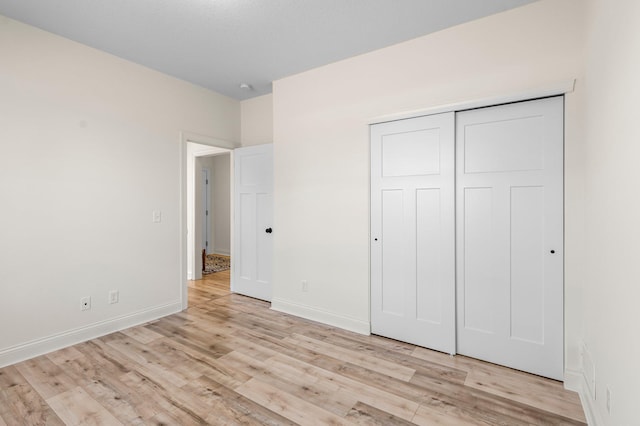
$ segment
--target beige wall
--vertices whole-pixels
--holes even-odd
[[[605,425],[634,425],[640,422],[639,406],[640,358],[640,272],[638,268],[640,249],[640,203],[638,186],[640,182],[640,138],[638,104],[640,97],[640,3],[636,0],[589,0],[589,7],[586,82],[587,93],[586,136],[586,227],[587,259],[584,265],[585,272],[583,304],[584,341],[595,365],[596,377],[596,399],[593,405],[595,416]],[[611,389],[611,415],[606,410],[606,387]]]
[[[0,17],[0,210],[0,293],[0,365],[171,312],[181,309],[180,242],[180,131],[185,131],[238,142],[240,137],[240,105],[237,101],[15,21]],[[92,296],[92,310],[80,312],[80,297]],[[120,303],[107,305],[109,290],[119,289]],[[151,223],[153,210],[162,211],[162,223]]]
[[[247,146],[273,143],[273,96],[269,94],[246,100],[241,102],[241,142],[242,146]]]
[[[276,81],[274,91],[275,227],[279,230],[275,242],[274,283],[274,308],[364,332],[369,329],[369,159],[368,118],[483,98],[517,93],[546,86],[555,82],[578,78],[577,91],[566,96],[566,316],[567,368],[577,370],[579,366],[580,307],[579,290],[582,284],[583,210],[583,153],[581,131],[582,124],[584,24],[585,7],[583,0],[543,0],[530,5]],[[307,280],[309,292],[301,292],[300,280]]]

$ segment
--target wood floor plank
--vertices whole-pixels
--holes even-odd
[[[51,407],[66,424],[71,425],[122,425],[115,417],[100,404],[92,398],[80,387],[77,387],[47,399],[47,402]]]
[[[128,357],[111,347],[107,345],[107,343],[101,339],[95,339],[75,346],[80,353],[88,360],[89,360],[101,369],[101,371],[106,371],[116,377],[120,375],[128,373],[135,365],[131,364]]]
[[[413,425],[414,423],[402,419],[364,403],[358,401],[345,416],[346,419],[355,424],[361,425],[380,426],[402,426]]]
[[[164,336],[151,330],[143,325],[135,327],[129,329],[123,330],[120,332],[134,339],[143,344],[147,344],[152,342]]]
[[[45,356],[40,356],[15,365],[18,370],[22,375],[45,400],[51,397],[75,388],[77,386],[63,371],[59,366],[53,363],[50,359]]]
[[[280,390],[303,399],[318,407],[338,415],[344,417],[357,401],[357,396],[345,391],[337,384],[329,380],[323,380],[316,375],[310,374],[304,369],[293,365],[280,362],[274,357],[263,362],[239,352],[235,351],[223,357],[226,362],[262,381]]]
[[[65,372],[95,400],[102,405],[120,421],[125,424],[134,424],[155,415],[155,412],[146,410],[145,400],[131,390],[123,383],[119,379],[123,372],[118,366],[114,365],[108,360],[92,352],[86,352],[84,356],[65,362]]]
[[[232,368],[227,364],[222,361],[218,360],[219,356],[211,357],[201,351],[193,348],[189,346],[185,346],[180,343],[172,340],[170,344],[176,351],[181,351],[181,355],[185,360],[185,362],[204,376],[206,376],[227,387],[233,389],[251,378],[252,377]]]
[[[269,303],[228,292],[230,271],[206,275],[202,280],[189,282],[190,307],[185,311],[36,358],[0,370],[0,425],[122,424],[133,425],[164,424],[283,425],[338,424],[397,425],[419,424],[481,425],[585,425],[585,419],[577,395],[564,389],[561,383],[461,356],[454,357],[383,337],[362,335],[271,310]]]
[[[280,328],[271,328],[260,321],[237,312],[232,312],[220,310],[216,310],[209,313],[210,317],[219,319],[219,320],[232,327],[237,327],[254,330],[258,330],[265,334],[278,338],[284,338],[289,336],[290,334],[288,330]]]
[[[454,368],[450,366],[444,366],[437,363],[426,361],[412,356],[410,351],[405,350],[407,344],[403,344],[389,339],[376,339],[365,343],[362,340],[354,339],[334,333],[327,334],[311,330],[304,334],[317,340],[330,340],[331,344],[357,352],[370,355],[380,359],[412,369],[416,371],[421,371],[443,381],[464,383],[467,375],[467,371]],[[374,342],[381,341],[383,344],[379,345]]]
[[[383,390],[393,389],[393,394],[405,399],[419,403],[424,402],[431,394],[430,390],[415,384],[394,378],[387,375],[364,368],[350,363],[346,363],[338,368],[334,372],[358,382],[365,383],[378,389]]]
[[[294,423],[270,410],[252,401],[232,390],[207,377],[202,377],[186,386],[184,390],[190,390],[193,394],[202,399],[211,406],[212,413],[208,418],[212,424],[272,425],[294,425]]]
[[[560,383],[517,371],[503,368],[497,369],[490,366],[483,366],[472,369],[468,375],[465,385],[478,389],[538,408],[544,407],[546,411],[576,420],[584,421],[584,414],[577,394],[565,392]]]
[[[416,373],[411,382],[431,391],[429,405],[437,411],[446,411],[448,405],[455,406],[459,416],[464,417],[466,413],[470,413],[474,419],[490,424],[573,424],[568,419],[543,410],[480,390],[463,385],[443,383],[435,380],[430,376]]]
[[[478,361],[461,355],[454,356],[440,352],[421,347],[415,347],[411,355],[412,357],[426,361],[430,363],[452,368],[463,371],[468,372],[475,366]]]
[[[78,351],[76,347],[72,346],[73,347],[64,348],[60,350],[52,352],[46,355],[51,361],[60,366],[64,366],[65,363],[75,359],[81,358],[83,355]]]
[[[146,409],[158,413],[165,413],[177,420],[177,424],[207,424],[206,418],[209,414],[207,406],[196,399],[188,397],[188,392],[182,390],[178,387],[170,384],[157,382],[152,378],[138,371],[133,371],[121,377],[121,380],[146,399]]]
[[[173,342],[179,343],[182,347],[191,349],[200,353],[204,356],[216,359],[233,350],[224,344],[224,336],[220,332],[212,333],[208,338],[201,336],[199,331],[191,331],[186,329],[186,327],[179,327],[166,323],[158,322],[147,326],[147,327],[169,338]]]
[[[366,383],[360,382],[341,375],[341,374],[312,365],[284,355],[278,355],[272,359],[283,363],[296,366],[309,374],[315,375],[322,380],[327,380],[337,384],[344,390],[357,396],[358,400],[381,409],[389,413],[409,421],[413,416],[419,405],[419,404],[399,396],[393,393],[393,389],[385,390],[379,389]]]
[[[335,414],[345,417],[355,404],[359,403],[357,395],[344,390],[341,386],[330,380],[324,380],[297,367],[288,363],[282,363],[275,357],[264,361],[268,372],[257,377],[262,380],[276,387],[294,395],[297,395],[306,400]]]
[[[429,426],[437,424],[437,425],[454,426],[466,426],[479,425],[486,426],[487,424],[480,420],[461,418],[457,413],[455,414],[449,413],[434,409],[428,406],[422,405],[418,409],[412,420],[412,423],[419,425]],[[515,424],[510,426],[516,426]]]
[[[237,388],[236,391],[240,394],[269,409],[297,423],[307,425],[348,425],[349,423],[346,419],[331,413],[299,398],[254,378]]]
[[[357,365],[374,370],[405,381],[409,381],[415,372],[414,369],[408,368],[376,357],[351,350],[342,348],[338,346],[294,333],[292,336],[284,339],[290,341],[294,341],[300,346],[332,356],[336,357]]]
[[[244,339],[239,336],[233,336],[228,343],[228,346],[232,348],[236,352],[240,352],[248,356],[258,360],[263,360],[273,356],[278,353],[272,349],[265,347],[258,342],[251,340]]]
[[[102,340],[107,342],[107,345],[115,349],[127,357],[136,364],[135,370],[140,372],[147,376],[153,377],[160,383],[182,386],[187,383],[191,378],[183,374],[178,369],[172,368],[170,363],[163,363],[159,356],[150,351],[142,345],[138,345],[134,340],[120,333],[114,333],[110,335],[103,337]]]
[[[49,425],[60,425],[64,424],[62,421],[46,402],[26,380],[15,367],[10,366],[0,370],[0,417],[5,424],[10,425],[36,424]]]
[[[363,351],[378,356],[382,353],[411,356],[414,351],[415,346],[404,342],[400,342],[395,340],[373,335],[362,335],[348,332],[343,330],[332,328],[328,330],[318,330],[317,323],[315,323],[311,326],[307,326],[304,332],[297,332],[320,340],[328,339],[335,344],[350,349],[358,351]]]

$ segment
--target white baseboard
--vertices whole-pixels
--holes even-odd
[[[565,370],[564,379],[564,387],[567,389],[578,393],[587,421],[588,426],[601,426],[605,424],[598,410],[594,400],[592,399],[588,390],[588,384],[581,371]]]
[[[213,252],[214,254],[218,254],[226,256],[230,256],[230,250],[228,249],[221,249],[216,248]]]
[[[276,298],[273,298],[271,302],[271,309],[322,323],[340,328],[357,333],[366,335],[370,335],[370,323],[350,317],[323,310],[313,307]]]
[[[42,355],[63,348],[141,324],[178,312],[182,311],[182,302],[180,300],[164,305],[150,308],[129,314],[95,323],[15,346],[0,351],[0,368]]]
[[[565,389],[579,393],[581,385],[582,377],[582,373],[579,371],[569,370],[565,370],[564,375],[564,387]]]

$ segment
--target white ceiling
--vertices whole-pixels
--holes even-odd
[[[326,64],[411,39],[452,26],[529,3],[536,0],[0,0],[0,14],[40,28],[237,99],[245,99],[271,92],[272,81]],[[242,83],[251,84],[252,90],[243,90],[238,86]]]

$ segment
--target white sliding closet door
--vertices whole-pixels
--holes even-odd
[[[457,348],[458,353],[552,378],[562,380],[563,376],[563,97],[558,97],[460,112],[456,115],[457,243]]]
[[[454,156],[454,112],[374,125],[371,130],[371,326],[374,333],[449,353],[455,353],[455,311]]]

